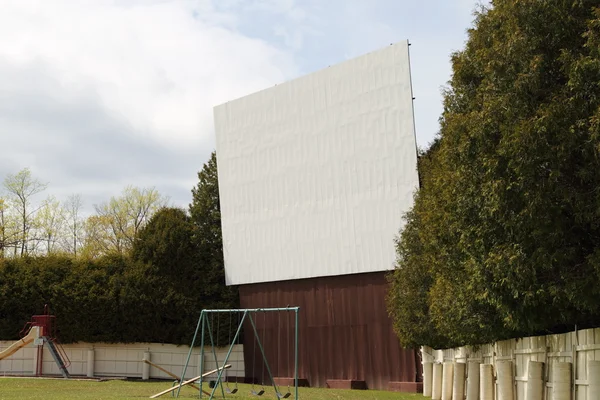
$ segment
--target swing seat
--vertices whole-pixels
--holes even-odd
[[[226,388],[226,392],[232,394],[233,394],[237,393],[238,389],[239,388],[229,389],[231,388]]]
[[[277,396],[278,398],[282,398],[285,399],[290,397],[291,395],[292,394],[288,391],[287,393],[283,394],[282,394],[278,392],[277,391]]]
[[[262,396],[265,392],[264,388],[263,390],[262,388],[261,390],[257,392],[254,390],[251,391],[252,394],[256,396]]]

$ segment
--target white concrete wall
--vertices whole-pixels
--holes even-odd
[[[88,351],[92,348],[94,357],[93,364],[94,376],[117,377],[142,377],[144,353],[150,352],[150,361],[179,376],[182,372],[189,350],[189,346],[179,346],[168,344],[146,343],[126,344],[80,343],[76,344],[63,345],[64,350],[71,361],[71,365],[68,369],[71,375],[86,376],[88,369]],[[0,361],[0,375],[34,375],[37,361],[37,346],[29,345],[9,357]],[[228,377],[244,377],[243,345],[235,345],[227,363],[233,366],[226,371]],[[44,345],[43,360],[43,374],[54,375],[60,375],[59,370],[47,348]],[[186,378],[192,378],[199,375],[200,350],[196,348],[193,352],[186,373]],[[215,370],[214,358],[210,348],[206,348],[204,371]],[[150,378],[171,378],[161,371],[153,367],[150,370]],[[217,352],[217,359],[221,365],[225,358],[228,348],[220,348]],[[13,341],[0,341],[0,351],[8,347]]]
[[[588,361],[600,361],[600,327],[561,334],[506,340],[480,346],[476,348],[469,346],[453,349],[435,350],[428,347],[422,347],[422,362],[432,362],[441,363],[445,361],[460,362],[479,361],[477,362],[494,365],[494,373],[496,377],[496,364],[500,361],[512,361],[515,384],[514,400],[525,400],[528,376],[528,361],[535,361],[544,362],[544,372],[545,390],[544,399],[553,400],[552,391],[553,384],[552,379],[554,365],[558,362],[565,362],[572,363],[573,381],[571,399],[576,400],[600,400],[588,397],[589,383],[600,384],[600,382],[588,380]],[[496,389],[496,399],[498,394]]]
[[[9,357],[0,361],[0,375],[9,373],[18,374],[31,374],[35,369],[35,365],[34,361],[36,356],[37,348],[31,345],[17,351],[16,353]],[[0,351],[5,349],[14,342],[11,341],[0,341]]]

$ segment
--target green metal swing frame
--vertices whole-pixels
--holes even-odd
[[[226,398],[221,380],[224,369],[223,368],[227,363],[241,331],[244,321],[248,318],[263,359],[264,365],[267,370],[277,397],[281,397],[279,390],[274,380],[267,360],[264,351],[252,314],[263,312],[294,312],[295,316],[294,337],[295,335],[294,348],[294,399],[298,399],[298,336],[299,307],[285,307],[281,308],[230,309],[202,309],[183,370],[182,377],[185,377],[191,357],[199,332],[200,332],[200,371],[204,371],[205,351],[205,340],[207,331],[215,363],[219,369],[216,381],[208,400],[214,399],[217,388],[221,388],[222,397]],[[207,316],[222,313],[233,313],[242,314],[236,332],[233,339],[230,344],[225,359],[220,367],[218,362],[212,332],[211,322]],[[202,398],[202,387],[204,379],[201,375],[198,382],[200,386],[199,397]],[[174,397],[178,397],[182,386],[183,378],[177,389]]]

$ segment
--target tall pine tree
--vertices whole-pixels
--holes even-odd
[[[398,243],[398,267],[391,277],[392,285],[388,305],[401,341],[406,345],[427,344],[437,346],[487,342],[508,337],[573,329],[573,325],[588,326],[600,324],[600,239],[600,15],[597,0],[560,0],[551,2],[532,0],[495,0],[490,7],[478,12],[465,49],[452,56],[453,75],[445,95],[439,142],[431,154],[413,210],[407,215],[407,226]]]
[[[217,163],[217,154],[213,152],[210,158],[198,174],[199,183],[192,189],[193,199],[189,208],[194,230],[193,240],[198,252],[198,258],[197,263],[203,274],[203,282],[205,295],[213,307],[237,307],[239,303],[238,291],[236,287],[225,287],[225,277],[220,206]]]

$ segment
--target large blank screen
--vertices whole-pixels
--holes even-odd
[[[391,270],[395,262],[394,240],[403,227],[403,214],[411,207],[418,180],[411,83],[407,41],[380,50],[216,107],[214,111],[226,282],[232,285]]]

